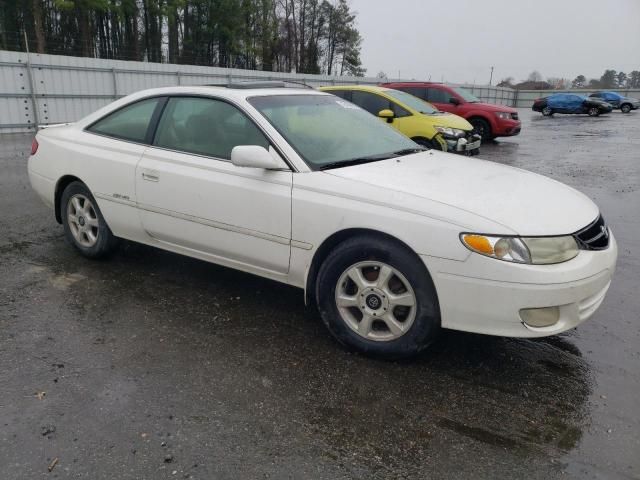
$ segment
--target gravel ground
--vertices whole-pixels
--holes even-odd
[[[62,229],[31,190],[25,172],[30,135],[0,135],[0,377],[0,479],[51,478],[130,479],[191,478],[195,479],[490,478],[640,478],[640,294],[640,112],[589,118],[585,116],[544,116],[522,109],[523,134],[483,146],[481,157],[548,175],[580,189],[598,202],[620,245],[618,269],[606,300],[593,318],[572,332],[540,340],[507,339],[453,332],[445,333],[431,350],[415,360],[396,363],[381,362],[344,352],[329,336],[315,311],[304,307],[300,290],[231,270],[128,242],[108,261],[83,260],[63,239]]]

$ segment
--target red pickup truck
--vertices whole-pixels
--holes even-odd
[[[522,129],[517,110],[510,107],[482,102],[468,91],[460,87],[455,87],[440,83],[422,82],[404,82],[402,83],[384,83],[383,86],[407,92],[432,104],[440,110],[458,115],[468,120],[485,141],[498,137],[518,135]]]

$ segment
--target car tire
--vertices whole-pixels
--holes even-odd
[[[626,103],[620,106],[622,113],[630,113],[631,109],[631,105]]]
[[[330,253],[321,266],[316,281],[316,296],[318,309],[323,320],[330,332],[338,341],[349,349],[380,358],[395,359],[413,356],[428,347],[435,339],[440,329],[440,311],[434,284],[423,262],[411,250],[384,236],[368,235],[353,237],[343,242]]]
[[[601,112],[600,111],[597,107],[590,107],[587,112],[589,116],[594,117],[599,116]]]
[[[552,108],[548,107],[544,107],[541,112],[545,116],[552,116],[554,112],[553,112]]]
[[[495,139],[494,135],[493,137],[491,126],[487,120],[480,118],[476,118],[469,119],[469,122],[473,127],[476,133],[481,135],[483,141]]]
[[[99,258],[108,255],[116,248],[118,241],[109,228],[93,196],[87,187],[83,183],[76,181],[69,184],[62,193],[60,205],[60,215],[63,225],[66,239],[72,245],[84,256],[90,258]]]

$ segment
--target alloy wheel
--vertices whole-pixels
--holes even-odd
[[[98,240],[99,230],[99,221],[94,207],[91,201],[85,195],[77,194],[71,197],[67,205],[67,221],[73,236],[79,245],[86,248],[90,248],[94,246]]]
[[[380,261],[363,261],[355,264],[347,268],[340,277],[337,283],[335,294],[336,305],[343,320],[351,329],[359,335],[369,340],[380,341],[389,341],[397,339],[407,332],[415,320],[417,307],[417,300],[414,291],[406,277],[396,269]]]

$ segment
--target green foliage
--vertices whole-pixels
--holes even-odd
[[[602,88],[617,88],[617,74],[615,70],[605,70],[604,74],[601,77],[599,82]]]
[[[27,32],[30,49],[38,52],[107,58],[221,66],[228,67],[309,73],[341,73],[355,75],[364,75],[360,58],[361,38],[355,26],[355,17],[346,0],[0,0],[0,48],[24,50],[23,29]]]

